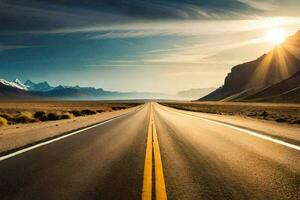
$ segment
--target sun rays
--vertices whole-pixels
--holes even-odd
[[[299,69],[295,69],[297,67],[291,68],[291,66],[296,66],[292,63],[300,58],[296,55],[300,48],[297,46],[292,46],[287,43],[283,43],[275,47],[272,51],[265,55],[261,58],[259,66],[254,72],[251,78],[250,84],[252,88],[254,88],[260,85],[264,85],[267,86],[275,83],[281,80],[289,77]],[[268,80],[268,82],[265,81]]]

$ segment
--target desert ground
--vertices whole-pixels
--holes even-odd
[[[162,104],[171,107],[184,110],[190,111],[207,113],[223,115],[239,116],[273,121],[281,123],[287,123],[289,124],[300,125],[300,104],[273,103],[257,103],[235,102],[200,102],[178,101],[171,101],[167,102],[159,102]]]
[[[99,113],[108,112],[125,109],[136,106],[140,104],[139,102],[111,101],[47,101],[0,101],[0,125],[11,125],[23,123],[29,123],[45,121],[51,121],[63,119],[68,119],[80,116],[89,115],[93,115]]]

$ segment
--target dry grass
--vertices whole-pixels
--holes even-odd
[[[138,103],[105,103],[97,101],[93,101],[89,102],[85,101],[18,101],[12,102],[0,101],[0,116],[3,122],[0,123],[7,124],[30,123],[34,122],[43,121],[51,121],[56,120],[69,119],[75,117],[89,115],[94,115],[98,113],[107,112],[129,108],[138,105]]]
[[[0,117],[6,120],[9,125],[17,124],[22,123],[28,123],[37,122],[38,120],[33,117],[32,113],[28,112],[22,112],[14,114],[0,113]]]
[[[200,112],[216,114],[227,115],[236,115],[245,116],[253,118],[268,120],[284,123],[295,124],[300,124],[300,104],[290,104],[268,103],[250,103],[228,102],[164,102],[161,104],[179,109]]]
[[[6,119],[2,117],[0,117],[0,126],[4,126],[8,124]]]
[[[11,121],[13,124],[24,123],[36,122],[37,120],[33,118],[32,113],[28,112],[22,112],[20,113],[12,116],[14,117],[11,120]]]
[[[129,108],[141,104],[141,102],[118,102],[96,101],[0,101],[0,113],[13,113],[27,111],[33,112],[42,111],[48,112],[59,111],[59,112],[77,110],[82,110],[87,109],[96,111],[99,110],[104,111],[108,111],[113,110],[113,107],[117,107],[119,109],[125,108]]]

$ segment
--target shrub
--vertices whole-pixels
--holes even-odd
[[[277,122],[287,122],[287,121],[284,117],[280,117],[274,120]]]
[[[58,114],[54,113],[48,113],[46,120],[47,121],[59,120],[60,118],[60,116]]]
[[[60,114],[60,119],[69,119],[73,118],[73,115],[70,113],[65,113],[61,115]]]
[[[300,119],[296,119],[298,120],[295,120],[291,123],[296,124],[300,124]]]
[[[41,120],[46,118],[46,113],[43,111],[39,111],[34,114],[34,118],[39,119]]]
[[[83,114],[82,115],[81,111],[75,110],[69,112],[72,113],[74,116],[79,117],[77,116],[82,116]]]
[[[106,112],[104,110],[97,110],[95,111],[99,113]]]
[[[113,109],[111,110],[119,110],[126,109],[126,107],[124,106],[115,106],[111,108]]]
[[[257,115],[258,114],[254,112],[250,112],[250,113],[245,114],[250,117],[253,117]]]
[[[269,116],[267,115],[269,114],[265,111],[264,111],[259,115],[263,117]]]
[[[8,121],[13,118],[13,116],[9,114],[3,113],[1,113],[0,116],[1,117],[7,120]]]
[[[29,121],[31,123],[38,122],[40,120],[36,119],[34,119],[34,118]]]
[[[5,118],[1,117],[0,118],[0,126],[3,126],[8,124],[7,120]]]
[[[8,124],[12,124],[25,123],[35,122],[36,121],[32,118],[32,114],[27,112],[23,112],[25,113],[12,114],[0,114],[0,117],[5,119],[6,120]]]
[[[32,116],[30,114],[26,113],[21,113],[17,115],[13,118],[9,120],[10,122],[14,124],[23,123],[28,123],[32,122]]]
[[[81,111],[82,115],[92,115],[96,114],[96,112],[92,110],[84,109],[86,110],[83,110]]]

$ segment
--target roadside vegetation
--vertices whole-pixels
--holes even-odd
[[[97,114],[97,112],[92,110],[83,110],[81,111],[60,112],[50,112],[48,113],[44,111],[38,111],[34,113],[26,112],[21,112],[16,114],[0,113],[0,126],[7,125],[11,125],[23,123],[31,123],[36,122],[53,121],[58,120],[69,119],[80,116],[93,115]],[[77,115],[72,114],[77,112]]]
[[[281,123],[295,124],[300,125],[300,104],[290,104],[268,103],[255,103],[223,102],[175,102],[177,103],[172,102],[168,103],[169,102],[164,102],[160,104],[167,106],[183,110],[206,113],[224,115],[231,115],[240,116],[273,121]]]
[[[130,108],[139,104],[126,103],[122,104],[113,104],[94,102],[33,102],[35,103],[27,102],[19,102],[14,104],[10,103],[0,102],[0,126],[20,124],[39,122],[52,121],[58,120],[71,119],[77,117],[92,115],[95,115],[99,113],[115,111]]]
[[[2,117],[0,117],[0,126],[3,126],[8,124],[6,119]]]

